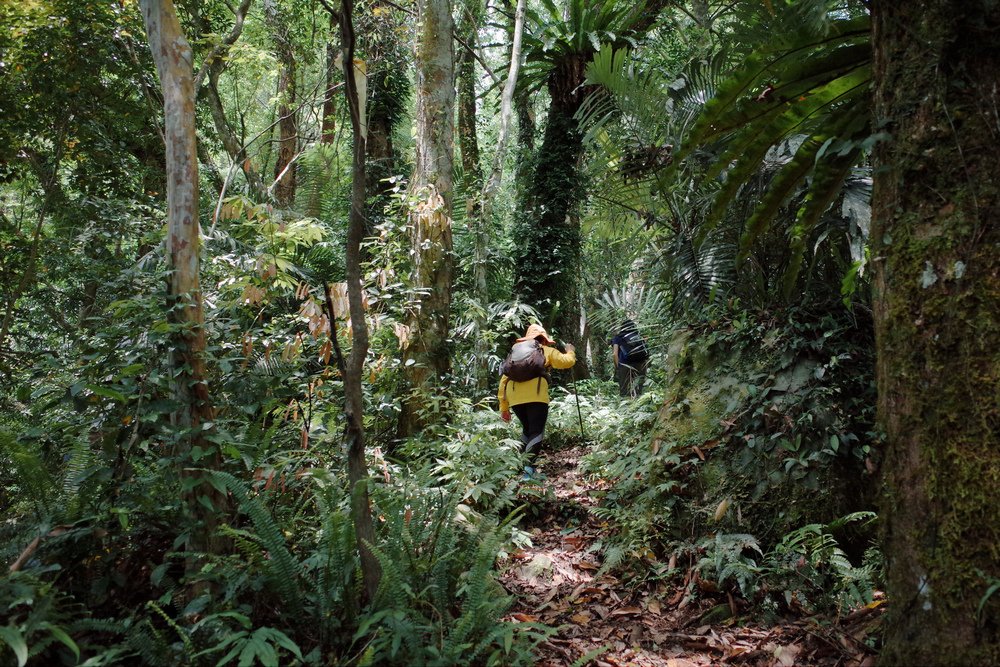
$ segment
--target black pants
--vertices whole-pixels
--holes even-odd
[[[522,426],[522,441],[523,451],[527,455],[529,463],[533,464],[541,448],[549,407],[548,403],[538,402],[532,402],[512,406],[512,410],[518,418]]]
[[[647,360],[633,365],[632,366],[620,361],[615,370],[615,377],[618,383],[621,396],[634,398],[642,394],[645,379],[649,363]]]

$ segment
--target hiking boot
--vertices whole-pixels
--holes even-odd
[[[538,479],[537,475],[536,470],[533,466],[527,465],[524,467],[524,471],[522,479],[524,481],[535,481]]]

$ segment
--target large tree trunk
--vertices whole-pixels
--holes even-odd
[[[175,330],[170,362],[174,375],[174,396],[178,406],[172,416],[174,425],[181,437],[182,451],[177,452],[185,469],[191,463],[185,456],[195,445],[207,450],[213,449],[204,439],[205,428],[213,421],[213,409],[208,390],[204,359],[206,348],[200,278],[200,238],[194,78],[191,49],[181,29],[172,0],[141,0],[141,8],[163,95],[166,154],[168,232],[166,245],[168,272],[168,310]],[[212,547],[214,513],[204,511],[198,496],[205,496],[219,508],[225,500],[206,483],[194,484],[188,494],[188,503],[191,513],[203,521],[192,546],[196,551]],[[218,459],[212,457],[200,461],[199,467],[212,466]]]
[[[890,606],[882,663],[897,665],[1000,665],[999,596],[994,595],[977,619],[977,608],[1000,564],[1000,514],[997,499],[1000,477],[1000,206],[997,104],[1000,87],[999,4],[984,0],[926,0],[911,3],[881,0],[873,5],[873,36],[875,52],[876,119],[892,137],[878,149],[873,204],[872,249],[876,288],[875,313],[878,356],[879,419],[886,434],[884,522]]]
[[[275,41],[276,52],[279,62],[279,70],[277,90],[278,101],[278,154],[274,171],[276,183],[274,189],[275,201],[281,206],[289,206],[293,204],[296,191],[296,174],[293,162],[298,150],[297,97],[296,63],[294,49],[289,32],[288,19],[278,7],[278,0],[265,0],[264,6],[266,19]]]
[[[542,314],[546,324],[561,338],[575,344],[579,343],[580,316],[578,278],[581,255],[580,232],[575,220],[576,207],[582,198],[579,163],[583,153],[583,138],[575,118],[586,93],[581,86],[590,54],[574,54],[564,58],[550,75],[548,86],[551,100],[543,141],[538,151],[532,179],[528,185],[521,222],[518,226],[519,242],[514,256],[518,272],[515,290],[521,300],[537,308]]]
[[[467,216],[471,221],[478,206],[478,191],[482,185],[483,177],[477,131],[476,90],[476,76],[475,59],[471,50],[476,47],[478,30],[477,19],[467,7],[462,13],[459,31],[471,49],[463,49],[458,57],[457,67],[458,135],[467,199],[465,203]]]
[[[413,286],[426,291],[408,322],[411,342],[404,352],[405,360],[415,362],[405,367],[412,392],[404,404],[399,431],[402,436],[413,434],[422,426],[419,411],[429,395],[440,391],[440,386],[450,369],[449,347],[448,342],[453,268],[451,214],[453,157],[454,73],[453,25],[450,0],[417,0],[418,32],[415,53],[416,75],[416,163],[410,189],[414,201],[410,219],[414,265],[412,279]]]
[[[406,114],[410,84],[408,74],[409,52],[401,43],[402,24],[398,12],[390,11],[390,6],[380,0],[376,0],[359,19],[369,42],[378,46],[369,50],[373,57],[369,62],[367,158],[369,190],[368,208],[366,218],[368,236],[377,235],[376,226],[384,220],[386,207],[391,204],[394,185],[390,178],[400,173],[393,137],[395,127]]]

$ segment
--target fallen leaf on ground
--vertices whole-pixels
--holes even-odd
[[[587,625],[591,621],[593,617],[588,611],[583,611],[576,614],[570,615],[570,620],[581,625]]]
[[[666,667],[699,667],[697,663],[684,658],[671,658],[667,660]]]
[[[638,615],[642,615],[642,609],[637,607],[622,607],[611,612],[611,617],[621,616]]]
[[[795,659],[799,652],[802,650],[800,646],[793,644],[788,646],[779,646],[774,650],[774,654],[777,661],[776,664],[782,667],[794,667],[795,663]]]

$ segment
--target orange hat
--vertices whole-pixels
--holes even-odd
[[[519,342],[540,338],[543,343],[554,346],[555,342],[552,338],[551,339],[544,328],[538,324],[533,324],[528,327],[524,337],[518,339]]]

